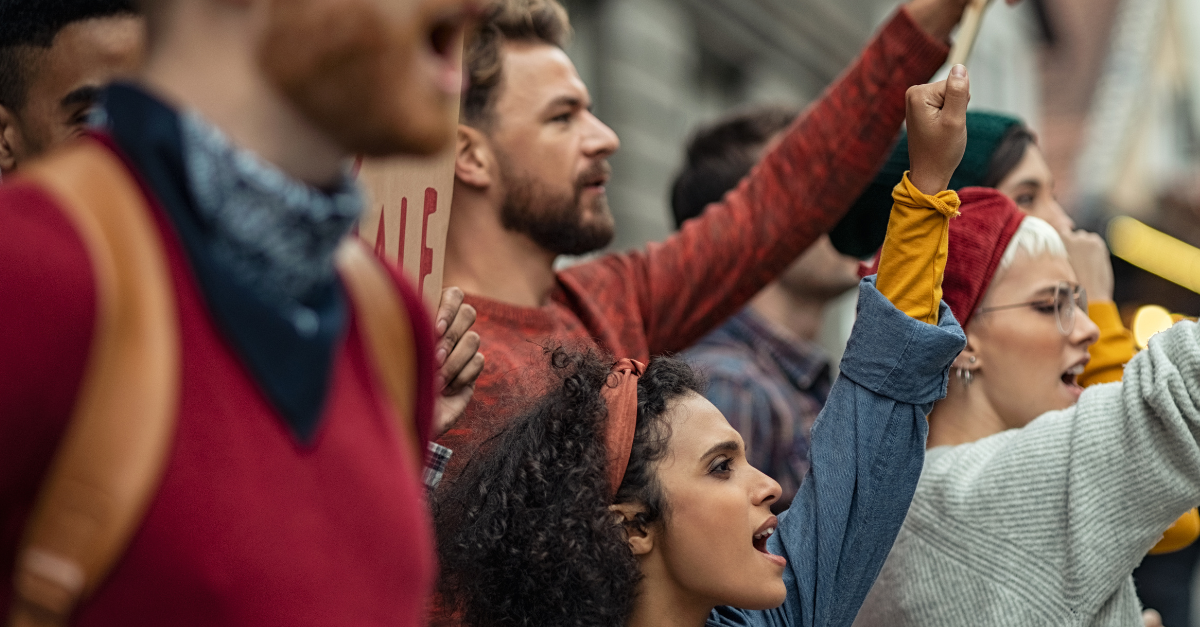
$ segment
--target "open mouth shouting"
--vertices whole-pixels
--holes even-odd
[[[776,516],[770,516],[756,531],[753,535],[752,540],[753,547],[775,565],[781,567],[785,566],[787,562],[784,557],[769,553],[766,546],[769,538],[775,533],[778,523]]]
[[[1061,381],[1073,398],[1077,400],[1083,391],[1083,387],[1079,385],[1078,380],[1079,375],[1083,373],[1089,359],[1085,358],[1064,372],[1060,378]]]

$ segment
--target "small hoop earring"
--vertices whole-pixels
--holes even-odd
[[[972,384],[974,376],[973,377],[973,372],[965,368],[957,368],[957,376],[964,388],[968,388]]]

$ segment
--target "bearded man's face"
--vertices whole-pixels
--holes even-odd
[[[497,156],[505,191],[501,214],[502,225],[509,230],[526,234],[543,249],[559,255],[581,255],[604,248],[612,241],[614,234],[614,223],[605,193],[588,193],[594,182],[608,180],[611,169],[606,161],[598,161],[578,176],[571,186],[553,185],[519,169],[510,157],[498,151]]]
[[[460,67],[462,32],[475,10],[475,0],[267,0],[267,25],[260,47],[260,63],[271,80],[304,115],[348,152],[377,156],[402,153],[431,154],[444,148],[453,139],[462,80]]]
[[[502,77],[486,134],[496,159],[503,199],[500,217],[505,228],[528,235],[543,249],[558,254],[583,254],[603,248],[613,239],[614,225],[605,190],[611,171],[607,159],[620,146],[616,134],[592,114],[590,97],[572,62],[562,50],[550,44],[512,42],[504,45]]]

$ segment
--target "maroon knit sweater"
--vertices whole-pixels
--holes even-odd
[[[902,8],[868,45],[858,60],[797,120],[780,144],[732,191],[666,241],[648,245],[645,250],[607,256],[560,271],[549,304],[539,308],[518,307],[469,294],[466,300],[479,311],[475,328],[484,340],[488,363],[479,380],[471,410],[438,442],[455,450],[448,474],[454,476],[471,456],[476,446],[506,423],[522,400],[534,397],[547,378],[536,374],[548,370],[541,346],[553,344],[596,345],[615,356],[647,361],[650,356],[683,350],[733,314],[842,217],[885,160],[905,116],[907,87],[927,81],[948,57],[948,47],[926,34]]]

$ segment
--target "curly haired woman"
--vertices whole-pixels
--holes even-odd
[[[813,431],[810,473],[788,511],[776,519],[769,507],[780,496],[780,485],[747,463],[741,437],[703,396],[697,375],[682,362],[660,357],[645,368],[635,362],[556,351],[551,355],[561,380],[469,464],[460,478],[435,493],[433,505],[442,567],[441,606],[447,622],[478,626],[550,626],[849,625],[879,570],[906,513],[922,465],[927,413],[947,389],[948,366],[964,345],[961,330],[939,298],[946,256],[946,224],[959,205],[956,194],[943,191],[965,146],[964,117],[969,94],[965,68],[957,67],[948,82],[910,89],[908,125],[912,134],[913,170],[896,189],[896,216],[925,216],[931,228],[920,237],[885,245],[884,269],[903,266],[909,273],[885,272],[862,283],[857,323],[827,404]]]

